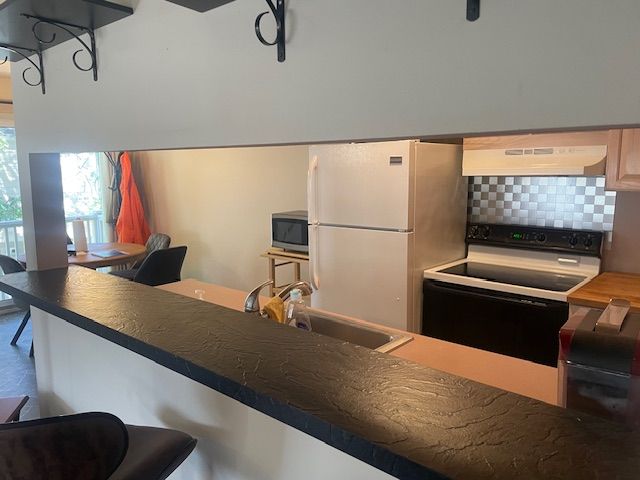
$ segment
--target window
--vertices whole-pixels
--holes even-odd
[[[16,149],[15,128],[0,128],[0,254],[8,255],[14,257],[24,253],[24,241],[22,223],[22,216],[18,170],[18,163]],[[0,291],[0,305],[4,306],[10,297]]]
[[[100,164],[101,153],[81,153],[77,154],[61,154],[60,158],[61,164],[65,214],[67,232],[71,235],[71,221],[77,218],[84,219],[88,242],[93,243],[101,242],[105,239],[102,200],[102,182]],[[24,238],[16,146],[15,128],[0,128],[0,254],[16,257],[25,254]]]
[[[15,128],[0,128],[0,254],[9,255],[14,257],[24,253],[24,241],[22,223],[22,216],[16,147]]]
[[[0,222],[10,222],[22,219],[19,179],[18,174],[18,164],[16,150],[15,130],[12,128],[0,128]]]
[[[61,154],[60,158],[62,175],[65,215],[67,222],[67,232],[72,238],[72,230],[71,221],[75,219],[81,219],[85,221],[85,229],[89,243],[103,242],[104,237],[103,206],[102,191],[103,185],[100,164],[101,153],[91,152],[92,153]]]

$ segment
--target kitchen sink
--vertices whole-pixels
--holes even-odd
[[[309,308],[307,308],[312,327],[313,332],[331,337],[381,352],[389,352],[411,341],[413,337],[405,334],[395,334],[385,330],[347,320],[335,315],[330,314]]]

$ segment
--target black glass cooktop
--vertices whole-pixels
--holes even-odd
[[[445,273],[482,279],[494,282],[561,292],[566,291],[576,286],[587,278],[582,276],[556,273],[513,267],[494,265],[472,262],[467,262],[439,271]]]

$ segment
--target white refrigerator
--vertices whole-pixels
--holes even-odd
[[[387,142],[312,146],[310,152],[308,183],[310,278],[314,292],[310,298],[313,307],[358,318],[394,328],[418,333],[421,329],[422,280],[424,269],[465,257],[467,181],[462,176],[462,150],[460,145],[425,143],[413,140]]]

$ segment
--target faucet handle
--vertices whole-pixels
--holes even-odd
[[[260,313],[259,294],[262,289],[267,286],[275,284],[273,280],[268,280],[255,288],[248,294],[245,300],[244,307],[244,311],[248,313]]]
[[[300,289],[304,296],[311,295],[313,291],[311,285],[305,281],[297,281],[286,286],[276,295],[284,301],[289,298],[290,294],[293,289]]]

